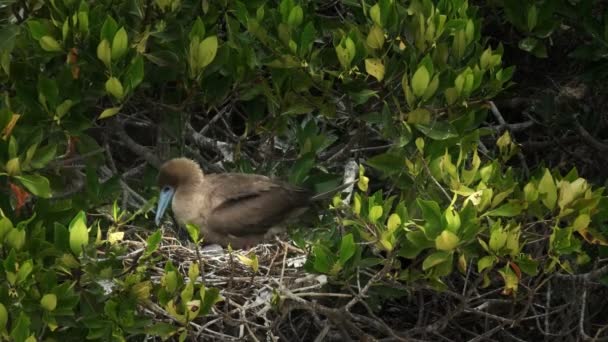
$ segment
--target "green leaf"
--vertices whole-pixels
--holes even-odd
[[[187,225],[186,223],[186,228],[192,241],[192,242],[197,243],[199,242],[199,238],[200,228],[196,225],[188,223]]]
[[[106,91],[118,100],[122,100],[122,99],[124,95],[124,90],[122,85],[120,81],[115,77],[111,77],[106,81],[105,86]]]
[[[205,315],[209,314],[211,312],[211,308],[217,303],[223,300],[223,299],[220,295],[219,289],[215,288],[206,288],[203,284],[200,291],[202,303],[201,307],[200,314]]]
[[[420,66],[416,71],[413,76],[411,81],[413,93],[418,97],[423,96],[429,84],[430,80],[430,74],[425,66]]]
[[[33,263],[31,259],[27,260],[21,264],[17,273],[17,279],[16,283],[18,284],[22,283],[32,274],[33,268]],[[23,230],[24,235],[25,235],[25,231]]]
[[[339,257],[340,263],[343,267],[347,262],[355,253],[356,246],[354,240],[352,233],[349,233],[343,237],[341,241],[340,252]]]
[[[16,179],[34,195],[43,198],[51,198],[51,191],[50,184],[47,178],[39,175],[23,175],[21,176],[15,176]]]
[[[456,137],[458,136],[456,129],[453,125],[448,122],[442,121],[437,121],[428,125],[420,124],[416,124],[415,127],[422,133],[430,138],[434,140],[444,140]]]
[[[396,152],[387,152],[375,156],[367,160],[365,163],[372,167],[389,175],[402,172],[402,170],[404,163],[404,159],[403,154]]]
[[[57,117],[61,118],[70,110],[73,105],[74,104],[72,100],[68,99],[67,99],[57,106],[56,111],[55,110]]]
[[[536,276],[538,273],[538,265],[539,265],[538,261],[534,260],[528,255],[522,255],[515,260],[516,263],[520,268],[523,272],[531,276]]]
[[[533,5],[528,9],[527,16],[527,27],[530,32],[532,32],[535,27],[536,27],[538,18],[537,9],[535,5]]]
[[[449,260],[450,258],[450,253],[449,253],[441,251],[440,252],[436,252],[427,256],[423,262],[422,269],[425,271],[431,268]]]
[[[430,201],[419,199],[417,199],[417,203],[421,210],[422,211],[422,215],[425,221],[424,230],[426,237],[433,240],[440,234],[442,230],[441,219],[441,214],[439,206],[435,201]]]
[[[132,93],[143,80],[144,76],[144,64],[142,55],[138,55],[134,57],[126,72],[124,77],[124,81],[127,93]]]
[[[519,215],[523,211],[524,207],[523,204],[518,201],[512,201],[501,206],[493,210],[487,212],[482,216],[490,216],[507,217],[511,217]]]
[[[31,35],[34,40],[39,40],[44,36],[48,35],[49,33],[45,26],[39,21],[35,20],[27,20],[27,25]]]
[[[86,216],[84,212],[80,211],[72,220],[69,225],[70,239],[70,248],[74,254],[79,255],[82,253],[82,248],[88,244],[89,237],[88,234],[88,229],[86,225]]]
[[[144,329],[145,333],[150,335],[159,337],[165,341],[178,332],[178,326],[169,323],[159,322],[161,323],[156,323],[151,326],[145,326]]]
[[[108,15],[102,26],[100,33],[100,40],[105,40],[109,41],[113,40],[114,37],[118,29],[118,25],[114,19],[110,16]]]
[[[291,9],[287,22],[291,27],[296,27],[300,26],[303,20],[303,10],[301,6],[297,5]]]
[[[188,36],[189,40],[191,40],[195,37],[198,37],[199,40],[203,39],[205,35],[205,27],[203,22],[200,17],[197,17],[193,26]]]
[[[314,167],[315,163],[315,153],[307,153],[298,159],[291,169],[289,179],[292,184],[300,184],[309,176],[310,170]]]
[[[313,247],[314,262],[313,266],[315,271],[322,273],[329,273],[331,266],[333,263],[330,258],[329,254],[324,246],[318,244]]]
[[[30,334],[30,326],[31,322],[26,313],[22,310],[20,310],[18,320],[14,321],[12,325],[13,329],[10,334],[14,341],[26,341],[26,340]]]
[[[162,235],[160,229],[150,235],[146,241],[146,244],[145,255],[150,255],[157,250],[159,246],[162,239]]]
[[[215,58],[217,53],[218,47],[218,43],[217,36],[211,36],[206,38],[199,44],[198,51],[198,61],[197,66],[202,69],[210,64]]]

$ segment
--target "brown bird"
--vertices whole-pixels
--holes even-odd
[[[158,226],[170,202],[173,212],[179,224],[195,224],[199,226],[205,242],[225,246],[229,244],[234,248],[248,248],[284,230],[280,225],[289,219],[294,218],[305,212],[312,201],[325,197],[329,193],[345,188],[353,183],[345,184],[329,192],[314,196],[311,191],[260,175],[237,173],[225,173],[204,175],[198,163],[186,158],[175,158],[164,163],[159,171],[158,182],[160,192],[155,221]]]

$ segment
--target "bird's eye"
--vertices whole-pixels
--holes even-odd
[[[162,192],[168,192],[172,189],[168,186],[166,186],[162,188]]]

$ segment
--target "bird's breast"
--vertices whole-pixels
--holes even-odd
[[[176,192],[176,193],[172,202],[172,210],[178,222],[182,225],[188,223],[196,224],[200,226],[204,225],[206,222],[207,213],[205,199],[201,196],[194,196],[188,193],[184,193]]]

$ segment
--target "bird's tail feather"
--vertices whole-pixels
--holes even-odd
[[[341,185],[333,189],[315,195],[309,200],[314,201],[322,200],[332,196],[336,193],[345,189],[351,186],[357,182],[358,182],[358,179],[353,180],[355,181],[348,182]]]

